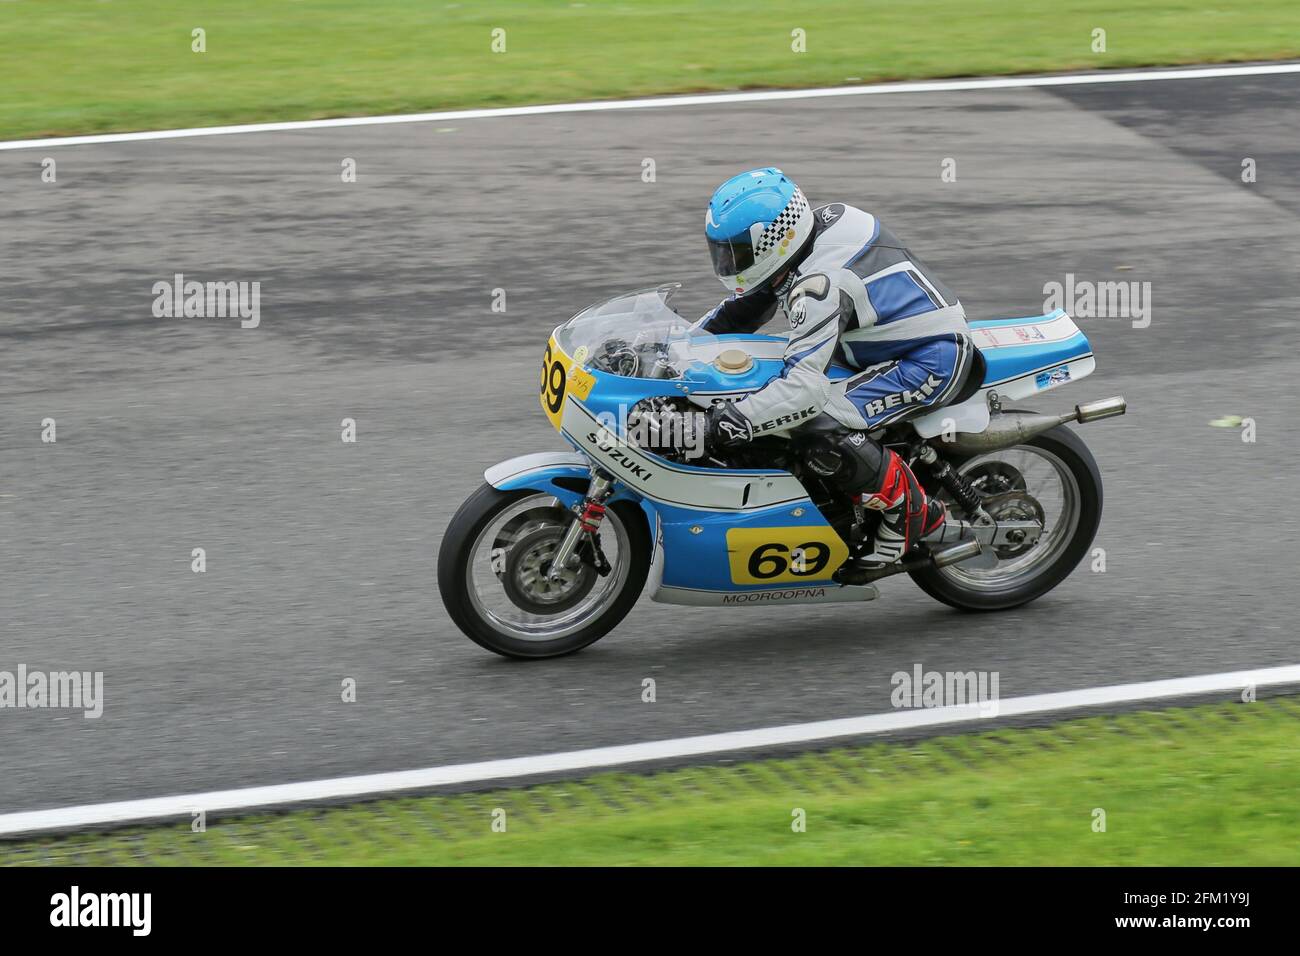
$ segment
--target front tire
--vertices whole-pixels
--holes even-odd
[[[991,611],[1011,609],[1028,603],[1053,589],[1072,573],[1090,549],[1100,523],[1103,499],[1101,477],[1096,461],[1084,442],[1070,429],[1060,425],[1020,445],[968,459],[958,469],[965,475],[981,467],[992,476],[1016,476],[1024,484],[1029,477],[1005,462],[1018,454],[1044,459],[1056,469],[1061,482],[1062,500],[1073,509],[1067,517],[1062,509],[1066,536],[1035,566],[1027,554],[1022,562],[1030,566],[1018,573],[1013,559],[1003,571],[1001,558],[990,555],[942,568],[924,567],[908,572],[920,588],[936,600],[965,611]],[[995,561],[992,569],[986,565],[989,559]],[[982,560],[986,566],[976,571]]]
[[[642,591],[651,563],[651,540],[643,514],[634,504],[624,501],[610,505],[601,526],[602,541],[616,549],[609,578],[594,578],[596,572],[584,563],[566,583],[571,592],[551,594],[549,586],[537,576],[537,554],[558,541],[558,532],[575,518],[552,497],[534,490],[501,491],[485,483],[458,509],[443,538],[438,557],[438,585],[449,616],[470,639],[486,649],[510,658],[535,659],[562,656],[589,646],[614,628],[629,612]]]

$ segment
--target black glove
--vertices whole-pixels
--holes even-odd
[[[732,402],[724,401],[712,404],[706,414],[705,446],[709,448],[735,449],[749,443],[753,437],[752,424],[736,410]]]

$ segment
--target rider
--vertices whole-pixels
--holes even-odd
[[[898,562],[916,540],[937,530],[947,518],[943,503],[928,498],[905,462],[867,433],[942,404],[962,389],[975,352],[959,300],[872,214],[838,202],[812,209],[800,189],[776,167],[748,171],[726,181],[715,192],[708,206],[706,233],[715,272],[732,294],[700,320],[699,327],[713,334],[754,332],[782,308],[790,320],[790,334],[781,375],[740,401],[715,403],[708,411],[705,435],[710,447],[734,448],[750,441],[756,434],[787,431],[824,414],[845,427],[836,429],[833,456],[808,461],[849,495],[861,495],[861,503],[882,513],[872,552],[857,559],[867,567]],[[834,385],[825,374],[833,360],[855,371]]]

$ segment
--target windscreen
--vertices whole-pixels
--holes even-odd
[[[688,339],[706,334],[691,329],[693,325],[669,306],[668,300],[680,286],[673,284],[621,295],[582,311],[557,331],[557,343],[575,362],[583,367],[630,377],[655,378],[678,378]]]

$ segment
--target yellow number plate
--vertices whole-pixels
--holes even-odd
[[[541,405],[554,427],[560,431],[565,398],[571,394],[580,399],[587,399],[596,381],[594,376],[584,370],[568,356],[553,337],[548,342],[542,364],[540,398]]]
[[[783,584],[828,579],[848,556],[848,548],[832,527],[824,525],[775,528],[732,528],[726,535],[732,581],[738,584]]]

